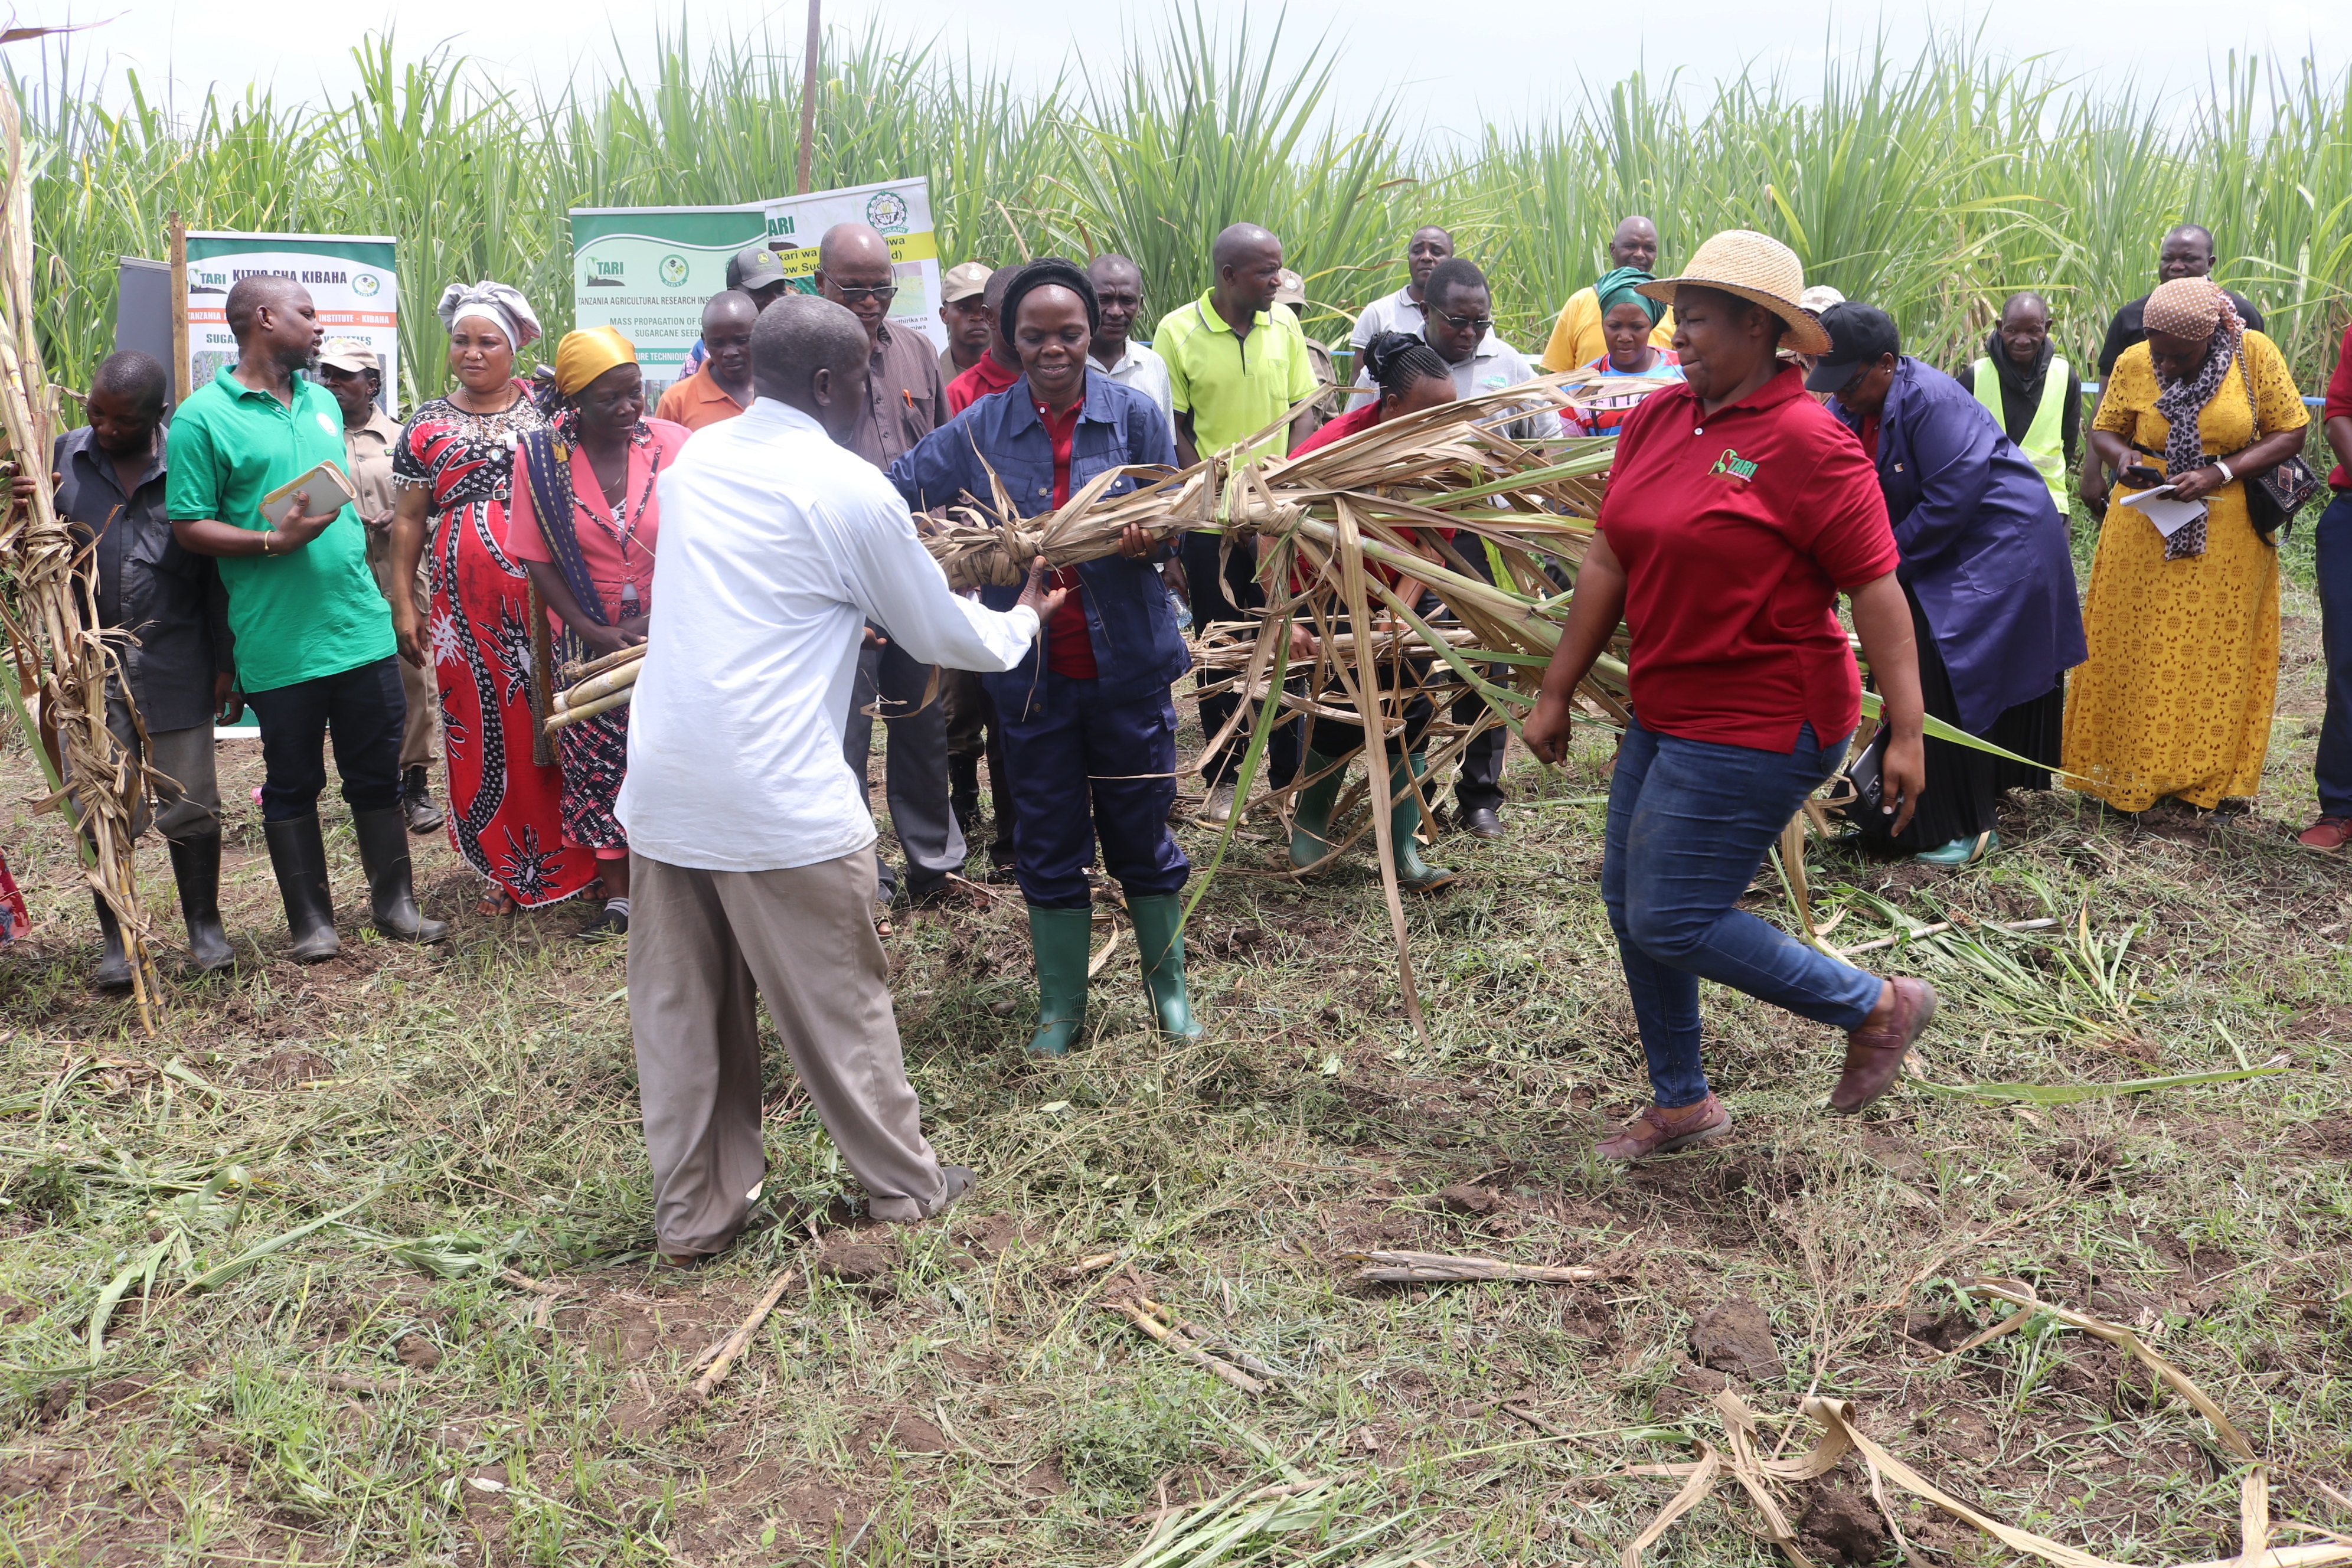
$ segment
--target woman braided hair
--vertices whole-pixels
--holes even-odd
[[[1365,369],[1381,393],[1381,403],[1391,408],[1406,401],[1416,384],[1426,380],[1452,381],[1452,370],[1432,346],[1420,335],[1384,331],[1374,337],[1362,353]]]

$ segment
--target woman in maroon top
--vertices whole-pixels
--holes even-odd
[[[1770,846],[1806,798],[1843,763],[1859,713],[1860,678],[1833,611],[1837,594],[1846,594],[1893,731],[1884,765],[1885,800],[1899,831],[1913,813],[1925,774],[1920,685],[1909,608],[1894,574],[1898,557],[1875,472],[1852,435],[1802,390],[1802,372],[1778,360],[1779,349],[1826,353],[1827,334],[1796,301],[1803,289],[1799,258],[1768,236],[1732,230],[1702,246],[1684,276],[1641,286],[1673,307],[1683,384],[1658,391],[1626,417],[1596,534],[1580,566],[1570,619],[1523,734],[1539,761],[1558,763],[1569,738],[1573,691],[1623,618],[1629,629],[1633,721],[1612,776],[1601,882],[1650,1068],[1654,1105],[1596,1148],[1603,1159],[1632,1160],[1721,1137],[1732,1119],[1709,1089],[1702,1066],[1697,980],[1708,977],[1849,1033],[1844,1068],[1830,1104],[1849,1114],[1885,1093],[1937,1003],[1924,981],[1880,979],[1830,957],[1736,907]]]

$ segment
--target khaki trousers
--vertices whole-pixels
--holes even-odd
[[[871,847],[829,862],[786,869],[736,873],[681,868],[632,853],[628,994],[660,1248],[671,1254],[714,1254],[732,1242],[748,1217],[748,1194],[767,1171],[761,1124],[761,1067],[754,1003],[762,995],[793,1068],[845,1162],[866,1189],[871,1215],[893,1222],[923,1218],[942,1206],[946,1183],[940,1163],[920,1131],[919,1101],[906,1073],[888,988],[886,957],[871,921],[877,861]]]
[[[399,669],[406,707],[399,764],[402,770],[428,765],[436,760],[440,736],[439,699],[432,667],[413,668],[403,658]],[[369,528],[365,553],[380,591],[389,602],[394,595],[389,531]],[[421,558],[413,588],[415,607],[428,625],[431,617],[428,568]]]

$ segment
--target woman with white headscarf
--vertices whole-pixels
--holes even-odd
[[[404,601],[393,608],[402,658],[434,668],[446,731],[449,830],[460,856],[492,884],[482,910],[494,915],[548,904],[581,893],[598,874],[593,849],[566,845],[562,825],[562,774],[551,751],[541,743],[532,694],[533,625],[527,569],[508,550],[509,511],[516,450],[524,435],[544,427],[547,420],[514,371],[515,353],[541,334],[526,298],[508,285],[449,285],[437,310],[450,334],[448,367],[459,384],[450,395],[426,402],[411,414],[394,454],[394,477],[399,490],[392,532],[395,571],[412,575],[430,540],[430,626]]]

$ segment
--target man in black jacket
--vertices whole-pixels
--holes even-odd
[[[222,970],[234,962],[216,907],[222,837],[215,761],[214,721],[239,714],[225,592],[213,562],[179,546],[165,514],[164,366],[148,354],[127,351],[111,355],[97,368],[87,406],[89,423],[58,438],[52,462],[56,510],[80,538],[92,540],[100,625],[126,634],[116,645],[121,675],[146,732],[143,752],[121,686],[109,690],[108,725],[125,750],[163,777],[153,784],[152,825],[167,841],[194,963],[202,971]],[[127,989],[131,980],[119,929],[104,900],[95,902],[106,947],[93,982],[105,989]],[[142,830],[151,821],[143,807],[138,820]]]
[[[2158,284],[2182,278],[2209,276],[2215,263],[2215,245],[2210,231],[2199,225],[2186,222],[2167,232],[2159,247]],[[2098,371],[2103,384],[2124,353],[2147,338],[2143,314],[2148,297],[2144,295],[2121,307],[2113,316],[2098,356]],[[2111,479],[2085,445],[2081,477],[2081,497],[2093,516],[2104,516]],[[2263,331],[2265,320],[2251,300],[2232,291],[2223,290],[2245,328]]]

